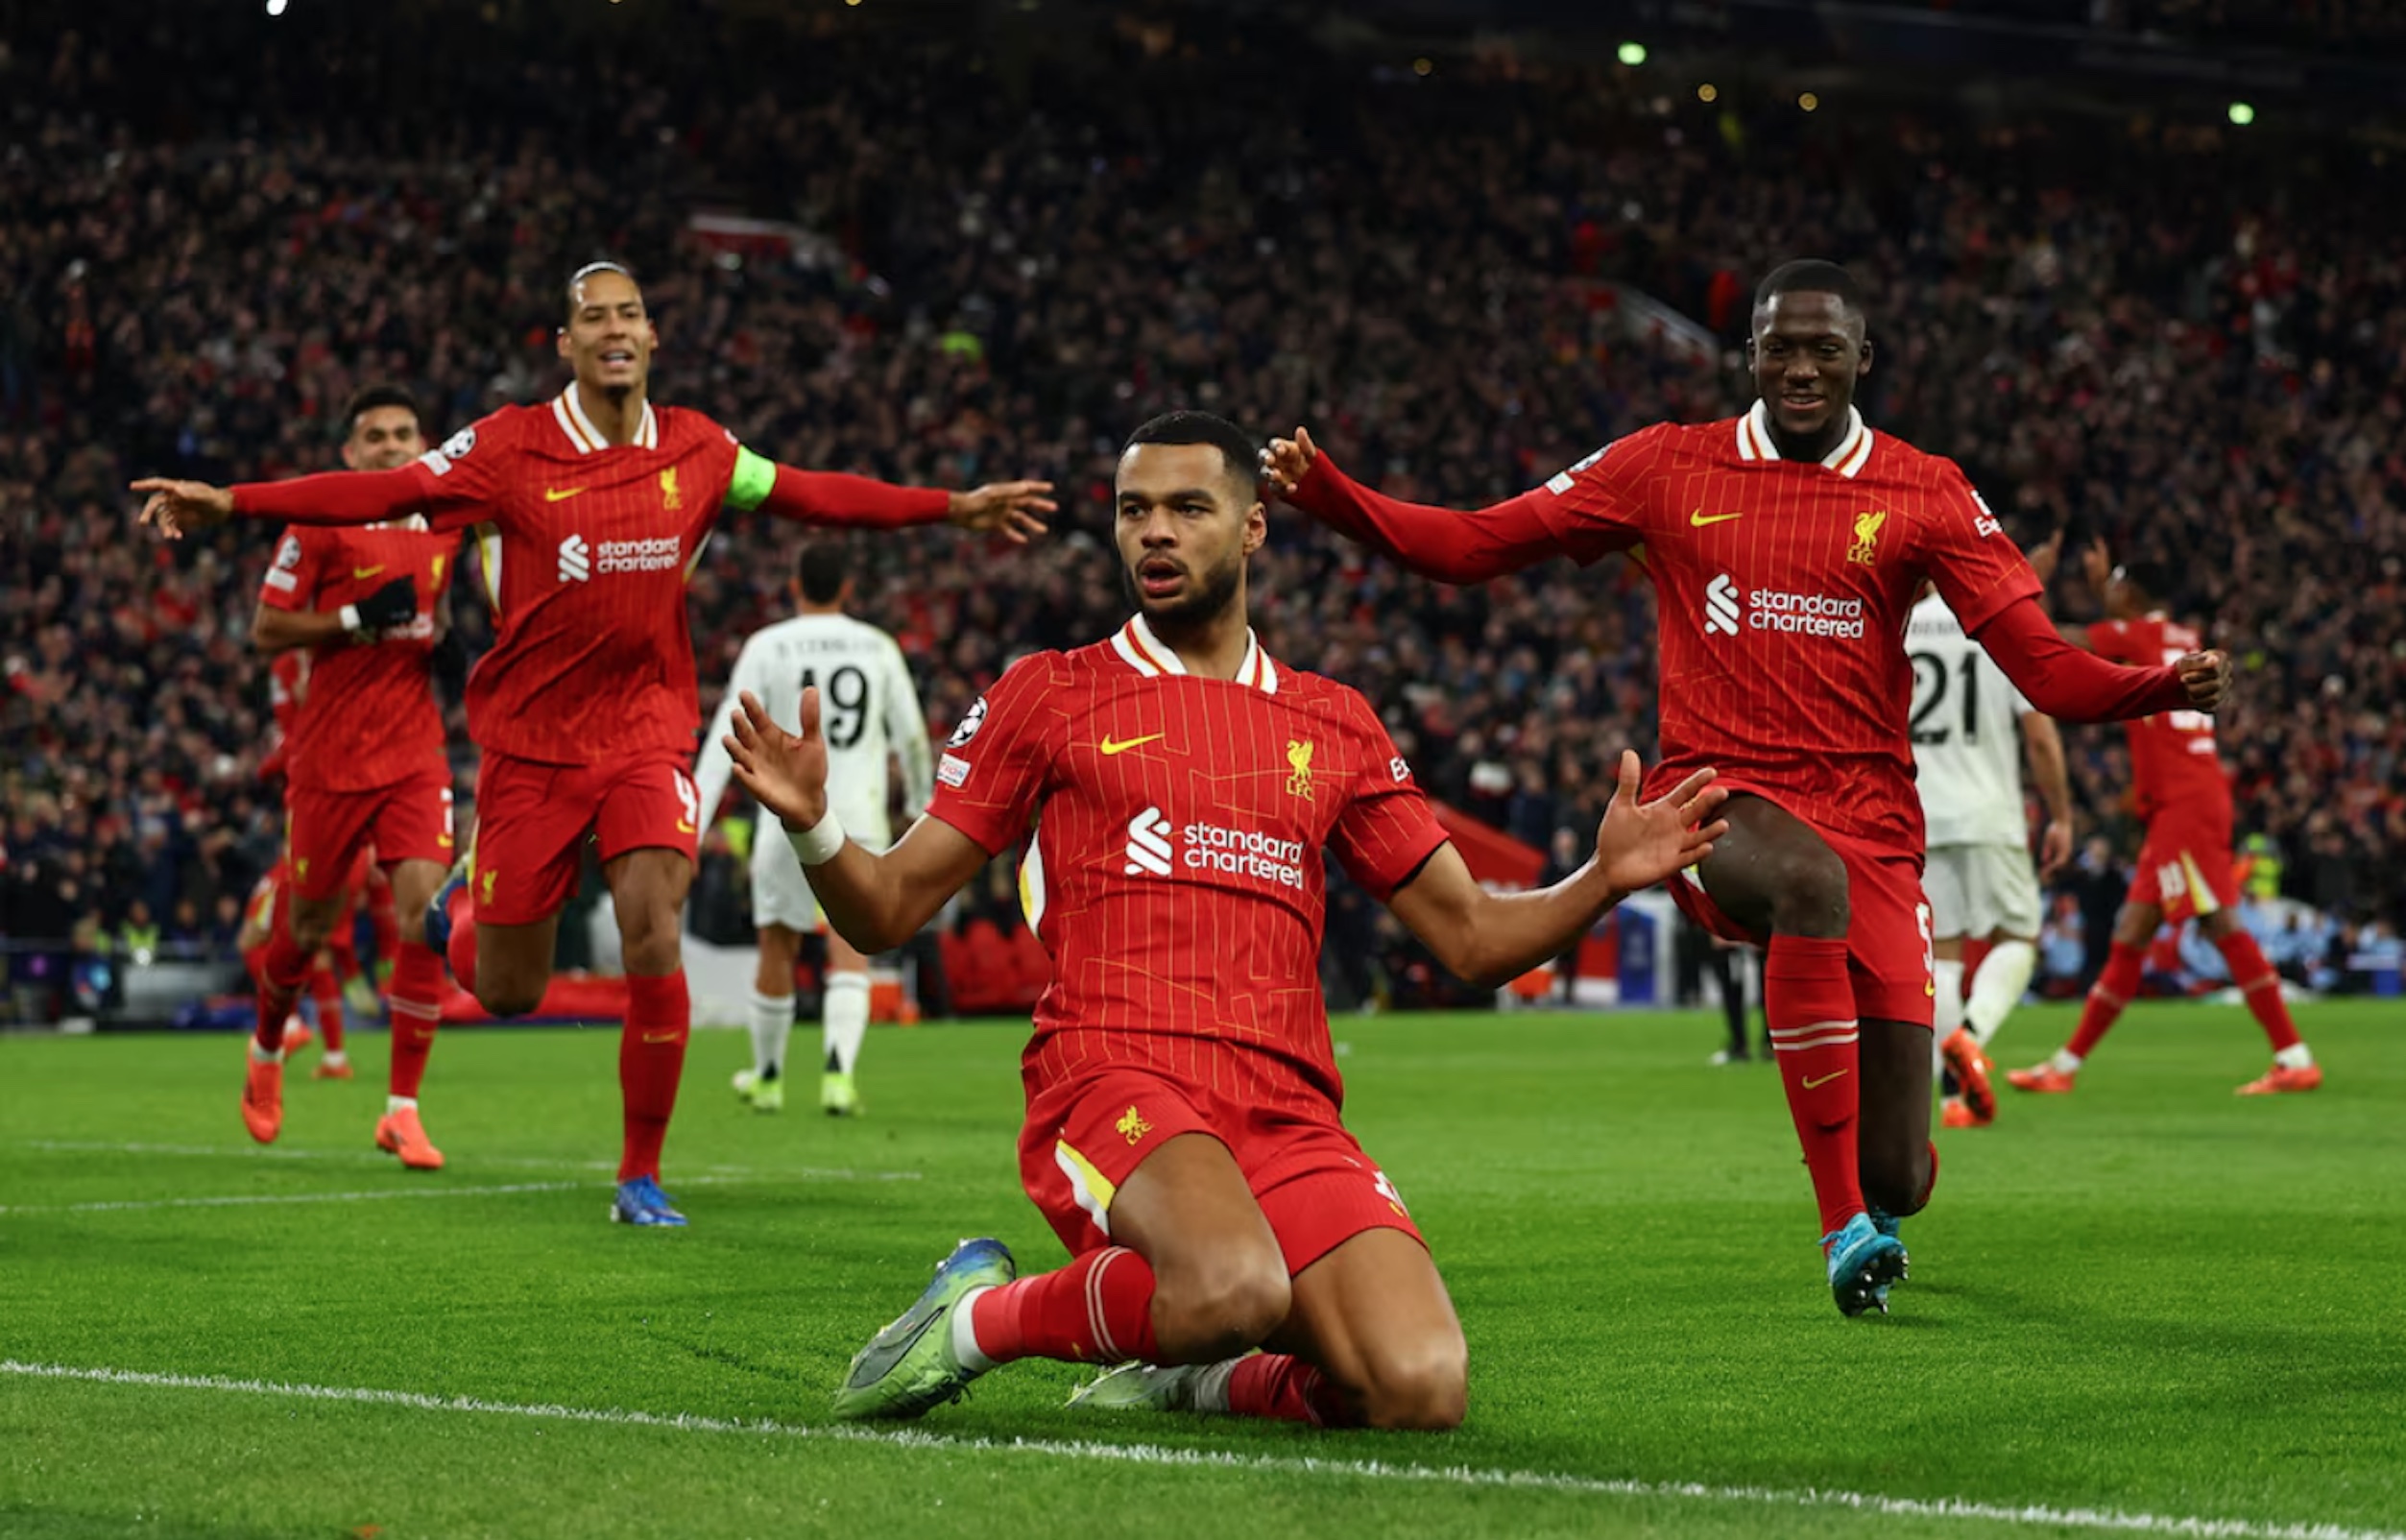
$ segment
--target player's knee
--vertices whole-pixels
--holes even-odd
[[[1155,1300],[1155,1336],[1165,1356],[1175,1361],[1210,1361],[1239,1355],[1260,1345],[1285,1322],[1291,1305],[1291,1287],[1282,1263],[1273,1252],[1263,1258],[1225,1259],[1187,1275],[1158,1280]]]
[[[1813,839],[1793,841],[1771,857],[1768,875],[1771,889],[1773,928],[1778,933],[1819,938],[1840,938],[1845,936],[1850,918],[1848,878],[1843,860],[1826,845]]]
[[[333,929],[332,915],[308,912],[295,904],[289,919],[289,927],[294,944],[302,953],[313,954],[329,942]]]
[[[541,1002],[541,992],[512,980],[484,977],[480,972],[476,989],[472,992],[480,1006],[491,1015],[497,1018],[508,1018],[532,1014]]]
[[[1367,1383],[1359,1391],[1363,1421],[1370,1427],[1388,1430],[1443,1431],[1457,1427],[1465,1416],[1467,1396],[1467,1348],[1457,1333],[1382,1350],[1367,1367]]]
[[[654,912],[650,907],[627,911],[621,918],[622,958],[628,973],[657,976],[673,973],[681,963],[680,932],[676,911]]]
[[[424,904],[415,905],[398,905],[395,916],[397,932],[400,943],[410,946],[423,946],[425,942],[425,919]]]

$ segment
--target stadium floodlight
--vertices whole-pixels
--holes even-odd
[[[1425,78],[1432,74],[1434,67],[1433,61],[1425,56],[1414,60],[1411,67],[1415,75]]]
[[[266,0],[266,12],[269,16],[274,17],[282,15],[287,8],[288,0]]]
[[[1817,93],[1806,90],[1797,97],[1797,106],[1804,111],[1809,113],[1817,110],[1820,103]]]
[[[1632,40],[1622,42],[1617,51],[1617,57],[1622,64],[1632,67],[1643,65],[1648,58],[1648,51],[1644,44]]]
[[[1703,83],[1697,87],[1696,94],[1699,101],[1706,104],[1714,103],[1718,98],[1719,93],[1716,84],[1709,83]]]
[[[2249,126],[2255,120],[2255,110],[2250,104],[2244,102],[2233,102],[2228,106],[2227,114],[2229,122],[2237,126]]]

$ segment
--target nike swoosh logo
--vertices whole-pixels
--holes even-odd
[[[386,569],[383,565],[363,567],[353,567],[351,575],[353,581],[363,581],[375,575]]]
[[[1124,740],[1115,740],[1107,736],[1098,743],[1099,750],[1106,757],[1112,757],[1145,744],[1160,740],[1166,736],[1166,733],[1158,733],[1144,736]]]
[[[544,498],[547,503],[554,503],[580,495],[589,489],[580,487],[564,490],[548,488],[544,489]]]
[[[642,1036],[642,1041],[646,1044],[663,1044],[677,1041],[682,1034],[676,1031],[659,1032],[645,1032]]]
[[[1817,1078],[1805,1077],[1801,1080],[1802,1087],[1808,1091],[1816,1089],[1848,1072],[1845,1069],[1841,1069]]]
[[[695,826],[687,820],[680,819],[677,826],[677,831],[682,834],[691,834],[697,832]]]
[[[1744,511],[1708,516],[1699,508],[1693,512],[1691,517],[1692,526],[1700,527],[1744,517]]]

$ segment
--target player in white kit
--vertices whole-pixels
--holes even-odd
[[[889,757],[900,761],[904,810],[915,818],[932,793],[932,753],[922,707],[901,648],[890,635],[842,613],[854,591],[842,546],[820,541],[802,550],[792,590],[799,614],[753,635],[740,652],[694,773],[704,809],[714,809],[732,772],[724,743],[739,696],[749,690],[787,731],[799,730],[801,693],[814,685],[821,692],[830,804],[852,837],[879,852],[891,844]],[[755,1067],[734,1076],[736,1092],[759,1111],[782,1108],[796,962],[803,934],[821,927],[819,908],[789,843],[770,826],[753,840],[750,864],[759,952],[750,1007]],[[824,994],[821,1108],[831,1116],[852,1116],[860,1106],[854,1077],[871,1009],[867,959],[830,928]]]
[[[2073,846],[2073,818],[2064,751],[2055,723],[2030,707],[1935,591],[1926,592],[1909,616],[1906,642],[1915,679],[1911,731],[1929,845],[1923,883],[1931,914],[1935,957],[1936,1040],[1959,1089],[1942,1113],[1946,1126],[1985,1125],[1996,1114],[1985,1047],[2026,989],[2037,959],[2034,944],[2042,919],[2039,881],[2069,859]],[[2034,870],[2029,846],[2016,725],[2046,811],[2041,868]],[[1966,1000],[1964,982],[1967,946],[1986,949],[1976,964]]]

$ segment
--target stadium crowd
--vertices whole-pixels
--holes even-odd
[[[136,472],[255,478],[328,467],[348,395],[386,379],[416,392],[431,437],[558,385],[550,340],[564,274],[602,252],[636,263],[662,330],[659,396],[701,407],[782,460],[952,486],[1025,470],[1064,483],[1060,537],[1009,555],[915,536],[876,544],[860,611],[901,636],[939,732],[1017,651],[1093,640],[1123,615],[1106,559],[1109,474],[1123,432],[1155,410],[1195,403],[1272,432],[1301,421],[1389,492],[1470,504],[1516,492],[1646,421],[1727,415],[1748,393],[1735,357],[1753,278],[1797,252],[1847,259],[1875,296],[1871,421],[1961,461],[2026,545],[2060,527],[2171,565],[2245,682],[2222,733],[2246,830],[2272,842],[2284,890],[2349,926],[2406,910],[2406,253],[2369,150],[2262,145],[2215,129],[2086,120],[1983,126],[1884,107],[1801,116],[1784,102],[1706,105],[1646,74],[1452,60],[1430,74],[1167,11],[1078,43],[971,36],[937,42],[801,18],[580,38],[409,36],[410,10],[377,22],[383,58],[442,47],[445,69],[347,65],[366,19],[327,15],[252,53],[173,8],[110,28],[104,4],[44,57],[0,48],[0,663],[6,806],[3,935],[23,946],[77,932],[221,942],[278,837],[264,666],[247,633],[273,530],[235,528],[168,547],[136,537],[123,485]],[[1436,794],[1543,850],[1599,816],[1599,771],[1652,737],[1651,590],[1628,568],[1551,566],[1474,591],[1432,588],[1277,514],[1255,608],[1272,652],[1361,686]],[[692,583],[706,712],[746,633],[779,614],[794,531],[731,517]],[[2114,729],[2070,735],[2088,828],[2127,834],[2128,757]],[[1648,336],[1631,290],[1681,311],[1700,331]],[[696,210],[764,212],[807,233],[692,225]],[[453,621],[471,653],[490,633],[465,573]],[[2067,577],[2057,598],[2076,617],[2094,602]],[[451,710],[464,789],[472,758]]]

